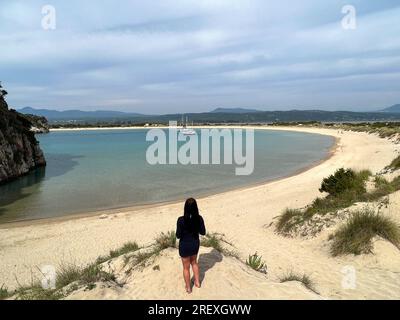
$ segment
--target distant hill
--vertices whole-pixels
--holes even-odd
[[[216,109],[210,112],[211,113],[227,113],[242,114],[247,113],[262,112],[262,111],[254,109],[238,108],[216,108]]]
[[[396,113],[400,113],[400,104],[395,104],[397,105],[394,105],[390,107],[384,109],[380,112]]]
[[[211,112],[195,113],[185,113],[190,121],[198,124],[205,123],[262,123],[285,122],[307,122],[311,121],[326,122],[347,122],[400,121],[400,112],[362,112],[340,111],[306,110],[274,111],[258,111],[243,109],[226,109],[218,108]],[[78,110],[60,111],[43,109],[23,108],[20,112],[26,114],[31,114],[46,117],[51,125],[61,125],[65,124],[74,125],[96,125],[100,124],[121,125],[156,123],[168,124],[169,121],[180,121],[183,114],[146,115],[135,113],[127,113],[115,111],[82,111]]]
[[[128,113],[116,111],[101,111],[103,110],[95,111],[89,111],[73,110],[61,111],[46,109],[35,109],[30,107],[27,107],[17,110],[21,113],[26,114],[30,114],[45,117],[50,121],[59,120],[65,120],[63,121],[72,120],[79,120],[100,119],[98,120],[107,119],[119,118],[118,119],[129,117],[138,117],[144,115],[137,113]]]

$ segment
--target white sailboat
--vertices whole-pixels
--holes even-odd
[[[182,117],[182,129],[179,131],[184,135],[194,135],[196,134],[195,130],[188,128],[187,127],[187,122],[188,120],[186,116],[186,121],[184,121],[183,115]]]

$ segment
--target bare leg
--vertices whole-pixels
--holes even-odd
[[[192,292],[190,280],[190,257],[186,258],[182,258],[183,268],[183,275],[185,283],[187,293],[191,293]]]
[[[192,265],[193,273],[194,273],[195,285],[198,288],[200,288],[201,284],[200,285],[199,267],[197,260],[197,255],[195,255],[190,257],[190,264]]]

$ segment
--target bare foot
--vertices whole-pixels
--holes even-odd
[[[198,282],[196,282],[195,285],[197,288],[201,288],[201,284]]]
[[[186,292],[189,294],[193,293],[192,292],[192,289],[190,288],[186,288]]]

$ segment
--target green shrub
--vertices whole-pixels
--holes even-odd
[[[357,212],[342,226],[332,236],[331,254],[334,256],[349,254],[355,254],[355,255],[371,253],[373,248],[372,239],[377,236],[379,236],[399,247],[400,243],[400,229],[398,225],[389,218],[375,213],[369,210],[366,210]]]
[[[285,235],[289,235],[292,230],[298,226],[303,224],[317,214],[322,215],[349,207],[358,201],[367,201],[368,194],[366,193],[365,182],[371,174],[371,172],[366,170],[358,172],[348,169],[346,170],[341,168],[332,175],[324,179],[321,185],[320,192],[328,192],[328,195],[324,198],[316,198],[305,210],[293,209],[286,209],[280,216],[276,225],[276,231],[281,234]]]
[[[257,251],[255,254],[251,255],[250,254],[247,261],[246,259],[246,264],[256,271],[258,271],[260,272],[266,269],[266,265],[265,262],[262,261],[262,257],[260,256],[258,256]]]
[[[370,172],[366,171],[362,171],[358,173],[354,172],[352,169],[348,169],[340,168],[332,175],[324,179],[319,190],[321,192],[326,192],[332,196],[337,196],[346,192],[350,190],[355,191],[358,193],[365,193],[365,181],[369,178]]]

